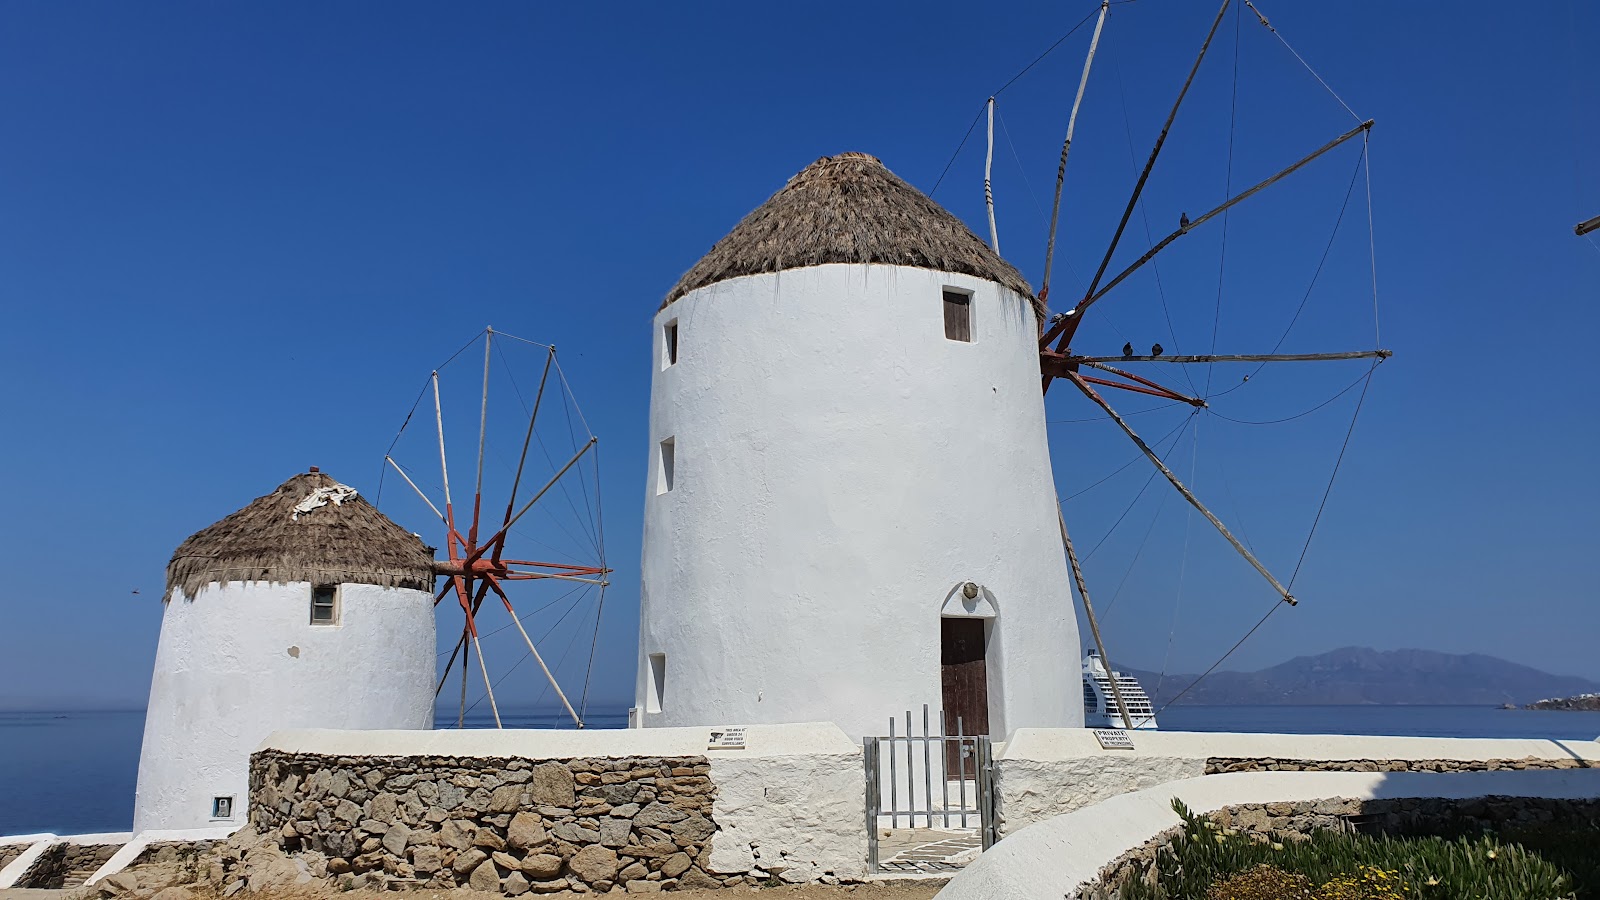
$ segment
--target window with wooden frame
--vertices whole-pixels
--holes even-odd
[[[339,602],[337,587],[333,585],[315,585],[312,589],[311,614],[310,621],[312,625],[338,625],[340,617]]]
[[[949,340],[965,342],[972,342],[971,294],[960,290],[945,288],[943,293],[944,336]]]

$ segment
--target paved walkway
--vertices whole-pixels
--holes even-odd
[[[982,851],[980,835],[974,830],[911,829],[881,829],[879,841],[879,872],[884,873],[909,873],[952,874],[977,858]]]

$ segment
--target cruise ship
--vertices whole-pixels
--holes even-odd
[[[1095,649],[1089,649],[1082,663],[1082,676],[1085,717],[1085,726],[1091,728],[1125,728],[1123,721],[1119,713],[1106,666]],[[1135,678],[1121,673],[1114,673],[1130,718],[1136,730],[1156,730],[1157,726],[1151,700]]]

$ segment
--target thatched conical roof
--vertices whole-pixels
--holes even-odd
[[[400,527],[352,490],[316,470],[292,477],[272,492],[188,538],[175,551],[167,569],[167,599],[176,588],[193,598],[205,584],[237,581],[353,583],[432,590],[432,551],[415,535]]]
[[[846,153],[817,160],[789,180],[788,184],[747,216],[680,279],[664,300],[663,308],[690,291],[736,277],[828,264],[873,263],[914,267],[970,275],[996,282],[1033,301],[1036,313],[1044,314],[1025,278],[947,210],[888,170],[879,159],[863,153]]]

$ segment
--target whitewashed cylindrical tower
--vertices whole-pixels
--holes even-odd
[[[169,562],[164,612],[146,718],[135,803],[134,831],[244,824],[248,790],[248,757],[272,731],[289,728],[431,729],[436,653],[431,551],[419,539],[383,515],[355,492],[314,468],[184,541]]]
[[[635,721],[644,726],[833,721],[854,737],[883,733],[891,716],[945,710],[952,733],[960,715],[967,733],[1005,734],[1018,727],[1083,725],[1078,636],[1055,509],[1038,364],[1039,307],[1023,277],[948,212],[865,154],[821,158],[749,215],[677,284],[656,317],[648,479],[642,561],[641,640]]]

